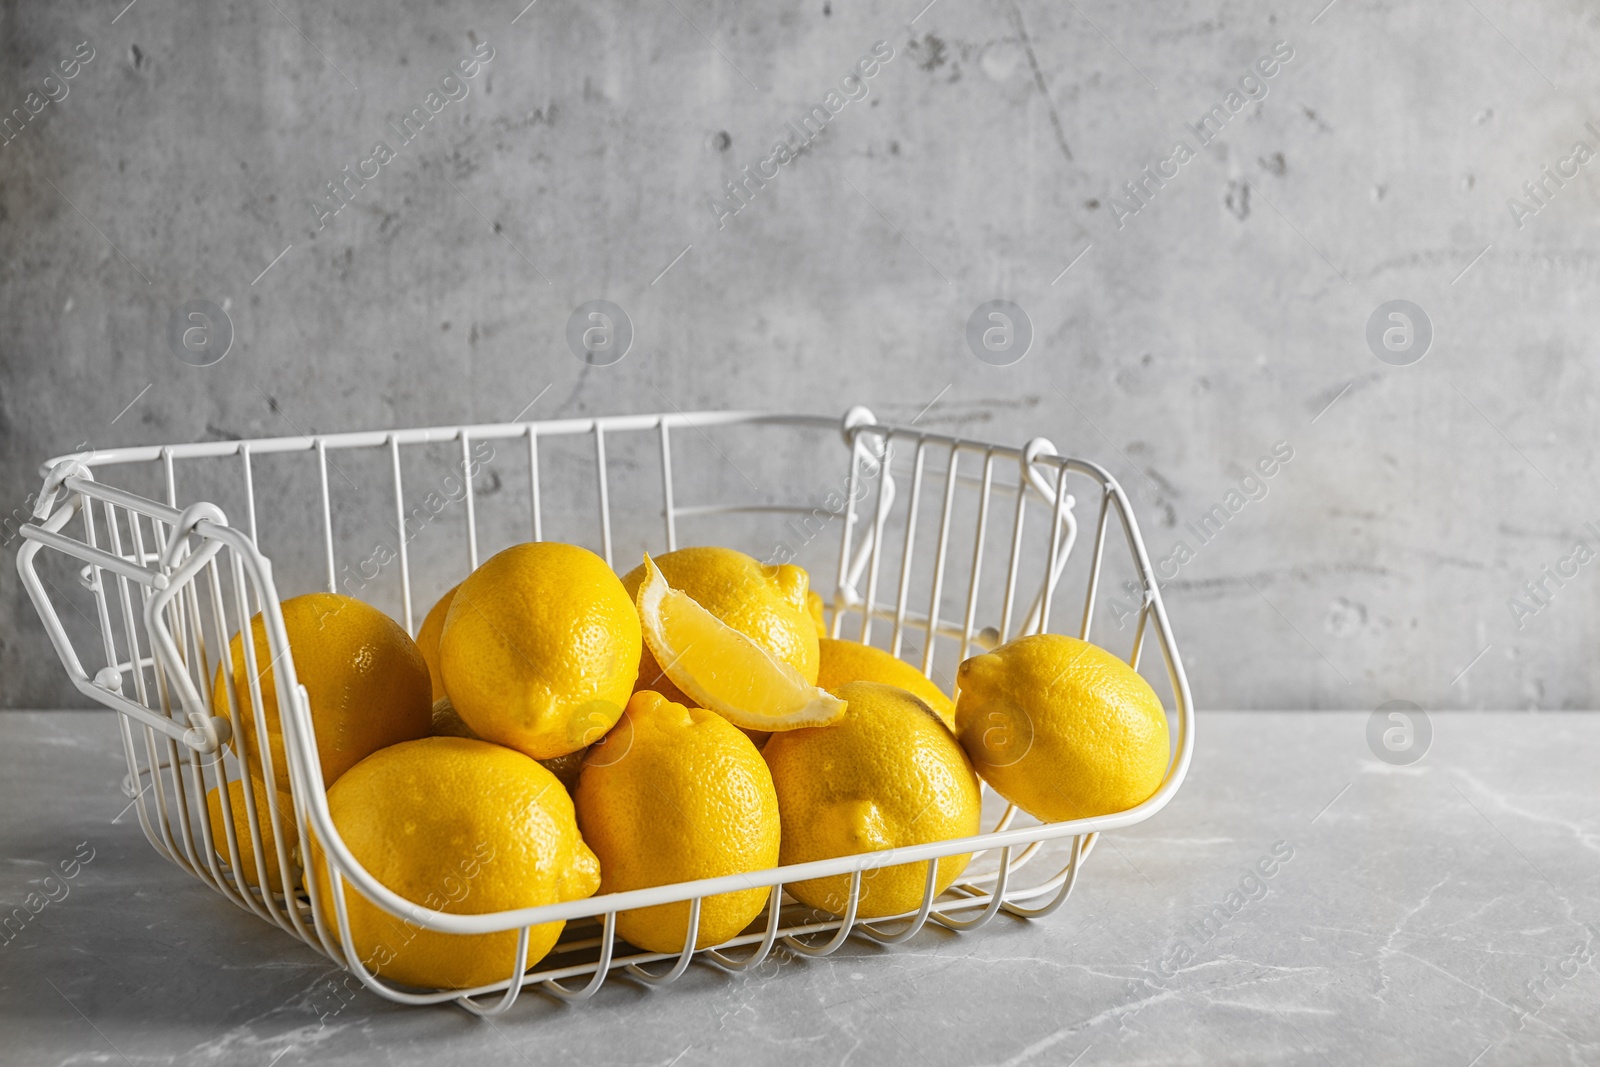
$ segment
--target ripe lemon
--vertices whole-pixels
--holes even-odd
[[[1040,820],[1055,822],[1127,811],[1150,797],[1163,781],[1169,760],[1168,726],[1160,701],[1147,682],[1126,663],[1100,647],[1064,635],[1042,634],[1022,638],[963,662],[958,671],[957,734],[978,773],[1006,799]]]
[[[779,811],[772,779],[756,747],[744,734],[716,713],[671,702],[653,691],[635,693],[618,725],[586,757],[575,796],[578,822],[585,841],[601,861],[601,894],[772,868],[779,857]],[[617,933],[638,947],[657,952],[681,952],[687,936],[690,903],[682,902],[619,912]],[[720,944],[739,934],[765,907],[771,890],[760,887],[708,897],[702,902],[696,948]]]
[[[853,681],[872,681],[901,687],[927,703],[947,726],[954,727],[954,702],[917,668],[881,649],[854,641],[823,637],[819,639],[820,660],[817,685],[833,693],[838,687]]]
[[[245,804],[244,783],[240,778],[228,782],[231,821],[235,831],[240,860],[239,875],[247,886],[259,887],[261,883]],[[285,882],[278,858],[265,787],[259,777],[251,776],[252,790],[263,846],[263,856],[268,877],[268,888],[275,893],[283,893]],[[229,851],[220,798],[220,787],[213,787],[207,794],[208,815],[215,850],[225,868],[229,865]],[[293,850],[298,844],[298,832],[292,799],[287,792],[275,789],[275,799],[282,828],[286,855],[293,857]]]
[[[434,701],[431,736],[455,737],[482,740],[461,718],[447,696]],[[589,749],[585,748],[561,756],[537,761],[557,777],[570,794],[574,790],[584,757]]]
[[[280,604],[298,681],[307,689],[324,786],[330,785],[351,766],[382,747],[427,736],[431,715],[427,666],[414,642],[397,623],[370,605],[341,594],[313,593],[287,599]],[[275,677],[261,614],[254,616],[251,627],[273,773],[278,789],[289,790],[289,773],[278,710]],[[230,644],[233,686],[237,694],[242,740],[248,766],[259,775],[261,761],[246,674],[242,634],[235,634]],[[219,715],[227,715],[227,688],[220,664],[213,686],[213,706]],[[238,752],[239,737],[229,742]]]
[[[958,743],[928,706],[904,689],[872,682],[854,682],[841,686],[837,694],[848,703],[845,716],[832,725],[773,734],[762,754],[773,776],[781,817],[780,860],[785,865],[968,836],[979,832],[981,801],[979,783]],[[864,871],[857,915],[869,918],[911,912],[920,906],[927,876],[926,860]],[[785,888],[805,904],[841,915],[847,906],[850,875],[800,881]],[[939,858],[935,889],[942,894],[967,866],[969,854]]]
[[[600,557],[580,547],[553,541],[516,545],[493,556],[458,585],[446,616],[440,642],[440,666],[445,689],[463,720],[483,739],[514,748],[538,760],[571,753],[598,739],[617,721],[632,691],[642,647],[638,614],[620,581]]]
[[[459,583],[444,594],[427,613],[416,637],[416,643],[428,667],[432,689],[432,699],[436,701],[445,696],[442,679],[439,668],[439,645],[445,619]]]
[[[710,612],[687,593],[671,587],[647,554],[644,563],[646,577],[638,587],[637,604],[646,644],[675,686],[685,694],[687,702],[716,712],[743,729],[758,731],[787,730],[835,721],[844,714],[843,702],[812,685],[794,667]],[[814,648],[816,639],[808,618],[803,632]]]
[[[579,899],[591,895],[599,884],[598,862],[578,834],[571,799],[553,776],[532,759],[508,748],[470,739],[434,737],[392,746],[364,760],[333,785],[326,795],[332,820],[355,859],[381,884],[415,904],[454,914],[482,914]],[[353,943],[362,962],[381,975],[412,987],[466,989],[502,981],[541,960],[557,942],[564,923],[548,923],[532,928],[525,961],[516,962],[517,930],[478,935],[442,934],[402,920],[369,901],[346,880],[345,897]],[[311,868],[318,902],[333,923],[331,884],[322,845],[313,839]]]
[[[680,549],[655,557],[653,561],[672,589],[682,592],[716,618],[795,670],[806,684],[815,684],[817,672],[816,626],[808,605],[809,577],[802,567],[790,565],[769,566],[733,549],[705,546]],[[637,687],[656,690],[674,701],[691,705],[700,703],[677,686],[647,643],[642,653]],[[622,578],[625,589],[636,602],[648,568],[642,563]]]
[[[825,606],[822,596],[816,590],[812,589],[807,591],[807,608],[814,622],[819,640],[828,636],[828,630],[825,619]]]

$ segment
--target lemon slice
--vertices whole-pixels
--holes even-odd
[[[636,601],[646,643],[670,680],[699,706],[718,713],[732,723],[749,730],[780,731],[831,724],[844,716],[846,703],[809,683],[794,669],[716,617],[683,592],[672,588],[647,553],[644,557],[645,577],[639,588]]]

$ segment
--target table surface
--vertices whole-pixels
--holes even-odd
[[[527,992],[507,1015],[485,1022],[453,1007],[403,1008],[363,992],[340,1000],[328,961],[179,872],[150,849],[118,788],[126,769],[110,712],[0,712],[0,912],[8,914],[65,862],[75,876],[0,949],[0,1060],[7,1064],[547,1064],[1007,1064],[1221,1063],[1478,1065],[1600,1062],[1600,982],[1594,926],[1600,894],[1600,790],[1595,789],[1600,713],[1464,713],[1434,716],[1432,748],[1413,766],[1391,767],[1368,750],[1366,713],[1201,713],[1192,773],[1171,805],[1148,822],[1102,839],[1069,901],[1049,919],[1002,918],[968,935],[930,928],[897,948],[852,941],[824,960],[784,959],[768,976],[736,975],[699,963],[673,986],[656,990],[616,977],[588,1003],[567,1006]]]

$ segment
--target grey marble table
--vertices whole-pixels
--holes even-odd
[[[1192,775],[1171,806],[1151,821],[1101,841],[1069,903],[1044,921],[1002,919],[965,936],[931,928],[899,948],[852,942],[825,960],[787,960],[763,978],[696,965],[676,985],[656,991],[616,978],[588,1003],[569,1007],[532,994],[491,1024],[452,1007],[407,1009],[365,994],[337,996],[327,961],[185,877],[146,845],[117,788],[125,769],[108,712],[0,713],[0,910],[8,913],[56,871],[56,898],[0,944],[0,1064],[621,1064],[1022,1064],[1202,1063],[1479,1065],[1600,1062],[1600,945],[1594,944],[1600,892],[1600,714],[1527,713],[1435,715],[1432,749],[1414,766],[1390,767],[1368,749],[1365,714],[1202,713]]]

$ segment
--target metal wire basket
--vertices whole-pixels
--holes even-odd
[[[1191,761],[1193,717],[1187,681],[1137,523],[1122,487],[1099,465],[1061,455],[1042,437],[1012,448],[880,424],[862,407],[842,418],[746,412],[620,416],[108,449],[51,460],[17,559],[20,575],[67,673],[79,690],[117,712],[129,774],[124,783],[147,839],[165,857],[236,904],[326,955],[384,998],[413,1005],[452,1001],[479,1015],[503,1013],[526,986],[564,1000],[585,1000],[618,971],[642,983],[672,983],[696,958],[737,972],[792,955],[827,956],[853,935],[888,944],[908,940],[930,921],[953,930],[978,929],[999,915],[1042,918],[1065,903],[1099,834],[1143,821],[1171,801]],[[671,551],[692,524],[696,543],[731,544],[780,561],[807,560],[826,599],[829,632],[912,655],[938,681],[971,653],[1024,634],[1052,630],[1056,602],[1071,597],[1075,632],[1087,640],[1098,618],[1137,670],[1151,632],[1164,670],[1150,679],[1164,698],[1174,748],[1163,784],[1143,805],[1114,815],[1042,825],[988,794],[984,833],[970,837],[490,914],[449,914],[399,896],[374,879],[348,851],[329,817],[306,694],[289,651],[274,563],[383,602],[414,632],[414,572],[448,586],[479,562],[480,540],[542,540],[550,527],[612,560],[619,543]],[[228,666],[227,642],[260,610],[276,675],[300,857],[312,829],[330,857],[333,908],[296,891],[269,892],[261,827],[271,824],[279,871],[294,870],[274,789],[242,790],[257,885],[237,877],[242,857],[226,783],[253,773],[226,746],[246,714],[264,737],[263,700],[251,641],[243,642],[250,707],[212,707],[212,677]],[[504,980],[472,990],[402,990],[374,976],[357,956],[345,907],[344,882],[413,927],[457,935],[520,931]],[[864,871],[919,861],[929,870],[917,911],[871,922],[856,917]],[[636,952],[614,936],[618,910],[691,901],[685,945],[680,953]],[[711,894],[772,886],[765,917],[726,944],[695,950],[700,901]],[[461,458],[447,522],[432,501],[408,510],[403,469],[442,447]],[[782,892],[786,883],[848,874],[851,888],[841,915],[809,910]],[[485,482],[482,457],[509,442],[527,471],[525,508],[498,473]],[[377,514],[398,543],[351,566],[350,531]],[[531,926],[566,919],[562,941],[533,971],[521,971]],[[596,524],[588,527],[581,504],[541,492],[541,468],[555,464],[561,486],[593,486]],[[966,877],[935,899],[936,859],[973,853]],[[261,464],[293,464],[270,502],[256,499]],[[1080,545],[1074,487],[1095,505],[1092,546]],[[218,785],[225,839],[214,838],[204,799]],[[800,488],[764,492],[745,469],[764,462],[767,483]],[[686,480],[713,499],[681,504],[675,495]],[[216,499],[244,506],[245,524],[233,525]],[[338,461],[380,472],[359,486]],[[274,525],[284,548],[270,559],[261,546]],[[144,482],[148,496],[110,483]],[[425,558],[429,545],[457,562]]]

